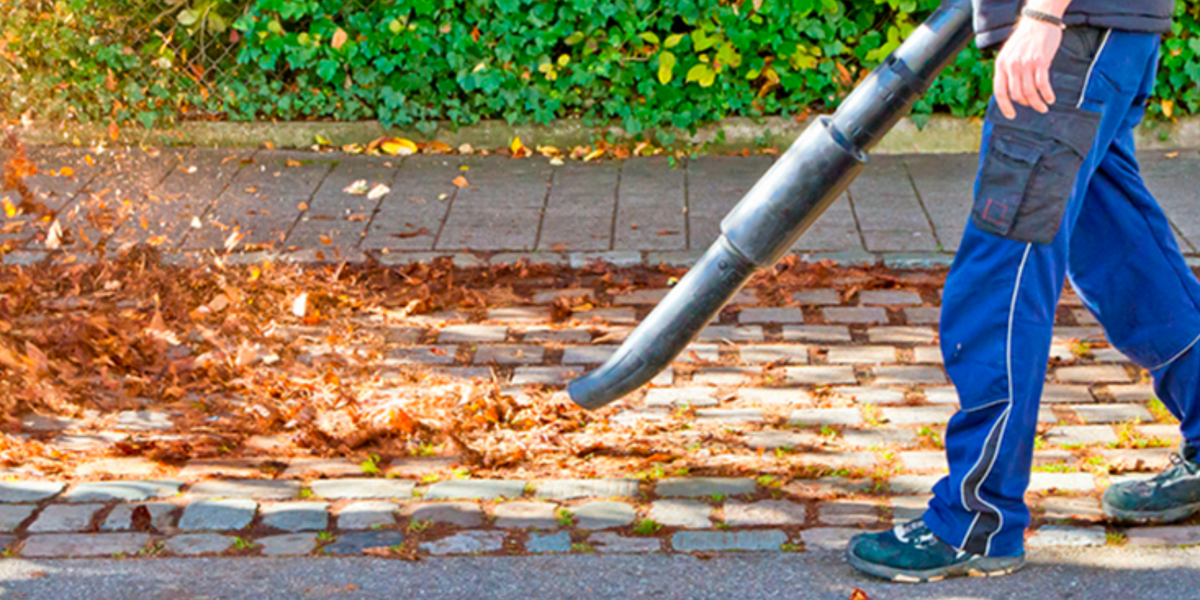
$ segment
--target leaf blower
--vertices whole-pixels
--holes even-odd
[[[818,117],[721,222],[722,235],[706,252],[603,366],[568,383],[568,394],[574,402],[587,409],[597,409],[641,387],[671,363],[759,268],[769,267],[781,258],[862,171],[868,162],[867,152],[904,116],[942,70],[963,50],[972,37],[972,9],[970,0],[946,0],[918,29],[850,94],[831,117]]]

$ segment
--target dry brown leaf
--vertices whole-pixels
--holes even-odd
[[[340,50],[348,40],[348,35],[346,31],[339,27],[335,32],[331,40],[331,46],[336,50]]]
[[[468,181],[465,177],[460,175],[455,178],[452,182],[456,187],[460,188],[467,187],[470,185]]]

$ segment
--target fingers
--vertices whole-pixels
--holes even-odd
[[[1048,68],[1039,68],[1036,73],[1035,82],[1040,95],[1044,99],[1046,104],[1051,105],[1056,104],[1056,97],[1050,81],[1050,74]]]
[[[1021,82],[1023,94],[1029,106],[1040,113],[1046,113],[1050,110],[1039,93],[1039,87],[1036,82],[1038,74],[1043,68],[1033,65],[1027,65],[1021,74]]]
[[[1009,95],[1009,78],[1007,65],[1003,65],[998,61],[996,67],[994,79],[994,98],[1002,114],[1008,119],[1013,120],[1016,116],[1016,112]]]

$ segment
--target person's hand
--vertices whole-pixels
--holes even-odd
[[[1013,103],[1030,107],[1041,113],[1046,113],[1056,100],[1051,84],[1049,69],[1062,41],[1062,31],[1058,26],[1029,18],[1022,18],[995,60],[994,97],[1003,115],[1009,119],[1017,117]]]

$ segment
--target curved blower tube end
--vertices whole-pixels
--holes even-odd
[[[647,383],[674,360],[759,267],[769,266],[779,259],[853,181],[866,165],[866,154],[893,127],[950,61],[964,48],[971,38],[972,0],[945,0],[937,11],[844,100],[834,116],[817,119],[721,222],[722,236],[627,339],[602,367],[568,383],[569,397],[583,408],[596,409],[617,399]]]
[[[696,335],[743,285],[757,268],[722,237],[717,241],[674,287],[603,366],[570,382],[568,388],[569,397],[580,406],[589,409],[599,408],[637,389],[654,377],[673,361]]]

